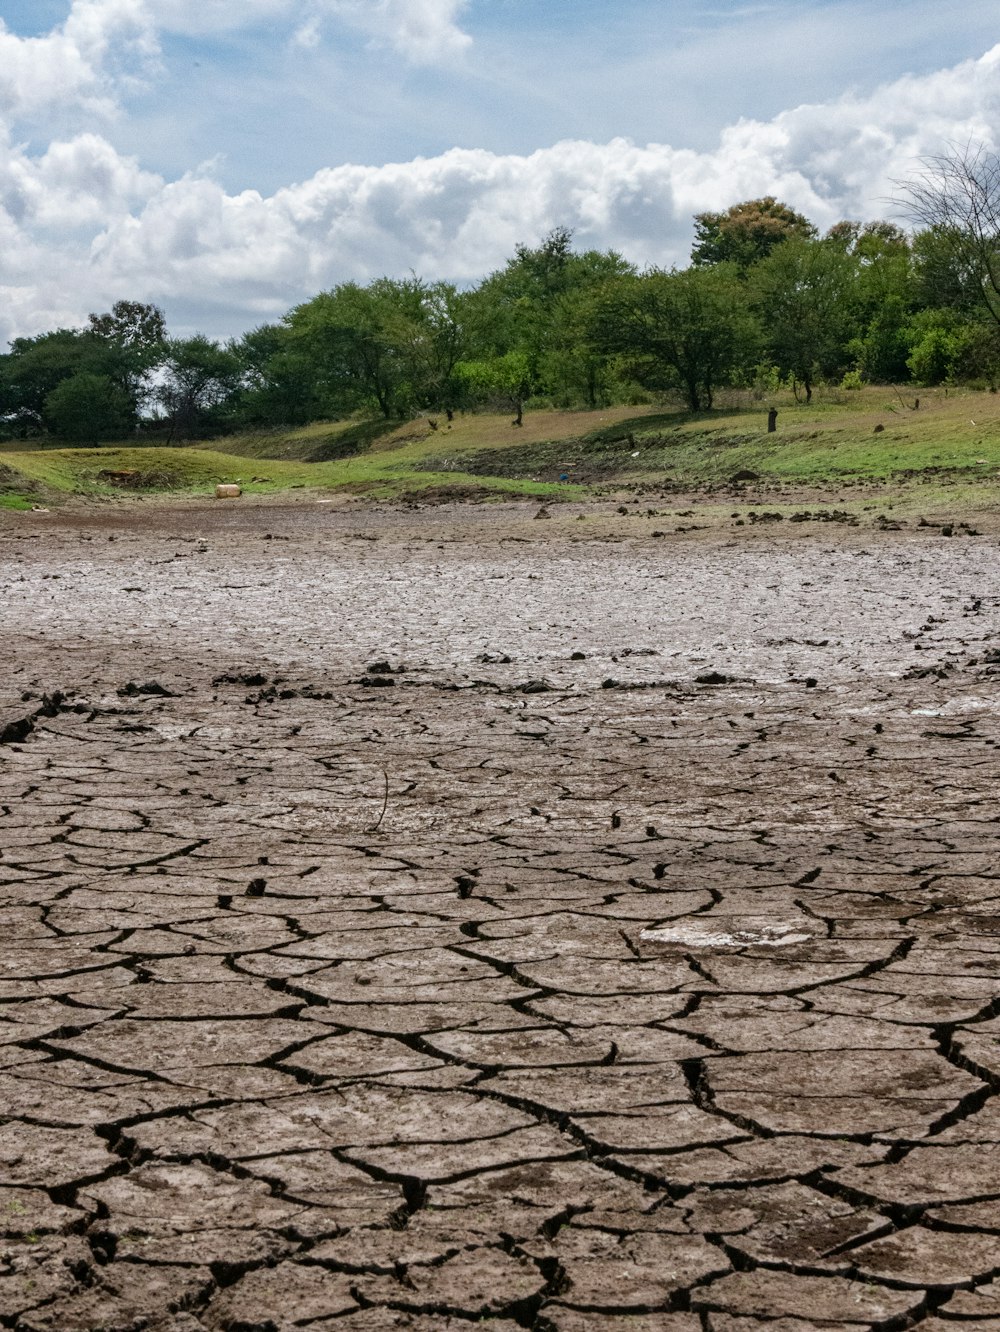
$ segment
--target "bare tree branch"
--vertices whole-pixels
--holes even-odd
[[[1000,326],[1000,155],[983,145],[970,140],[964,145],[952,145],[946,153],[922,159],[921,168],[909,179],[895,182],[902,193],[901,202],[912,221],[937,233],[948,242],[956,263],[965,266],[974,276],[978,292],[990,316]]]

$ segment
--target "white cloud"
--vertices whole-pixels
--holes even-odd
[[[51,109],[77,105],[106,118],[118,108],[121,93],[140,74],[152,74],[160,52],[160,33],[171,32],[192,36],[251,28],[263,22],[281,20],[289,38],[307,46],[321,42],[325,20],[334,19],[419,64],[454,57],[472,43],[456,22],[469,0],[304,0],[146,0],[73,0],[66,20],[44,36],[23,37],[8,29],[0,16],[0,119],[9,125]]]
[[[11,163],[11,174],[20,180],[22,201],[40,230],[65,233],[105,224],[109,216],[120,215],[135,206],[142,204],[164,185],[160,176],[142,170],[136,160],[120,156],[103,137],[87,133],[70,141],[53,143],[42,157],[29,165],[23,158]]]
[[[471,39],[458,25],[458,16],[467,8],[468,0],[326,0],[332,11],[379,43],[389,45],[409,59],[418,62],[432,62],[457,56],[471,45]]]
[[[268,20],[287,19],[296,21],[293,39],[302,45],[313,45],[321,41],[325,19],[335,19],[370,38],[374,44],[387,46],[416,63],[427,63],[453,57],[471,45],[471,38],[459,28],[458,19],[470,0],[304,0],[228,0],[145,0],[150,14],[160,28],[189,35],[244,29]]]
[[[768,122],[746,120],[725,129],[713,151],[700,152],[618,139],[602,144],[572,139],[524,156],[460,149],[400,164],[332,167],[267,196],[251,189],[234,195],[204,173],[166,182],[95,135],[81,135],[36,157],[0,142],[0,338],[52,327],[123,296],[160,302],[214,333],[238,332],[340,281],[416,271],[430,278],[475,279],[507,259],[517,241],[534,242],[557,224],[573,227],[578,245],[619,249],[639,264],[686,262],[694,212],[773,192],[825,228],[841,217],[872,218],[889,213],[894,179],[906,175],[920,156],[940,150],[947,141],[990,140],[991,127],[1000,125],[1000,45],[981,58],[923,78],[905,77],[872,93],[788,110]]]
[[[322,39],[321,24],[318,15],[313,15],[298,27],[293,36],[293,45],[306,50],[313,49],[319,46]]]
[[[8,30],[0,18],[0,117],[11,123],[53,107],[77,104],[105,116],[115,108],[117,84],[150,61],[156,54],[156,43],[144,0],[75,0],[65,22],[44,36],[23,38]]]
[[[286,15],[294,9],[302,8],[301,4],[296,5],[293,0],[144,0],[149,16],[159,29],[192,35],[242,29],[273,18]]]

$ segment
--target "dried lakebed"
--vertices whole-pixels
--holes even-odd
[[[828,1327],[1000,1327],[1000,878],[997,859],[1000,618],[997,536],[945,541],[936,532],[696,533],[653,540],[611,514],[534,523],[524,508],[400,511],[201,506],[0,517],[0,927],[0,1326],[31,1332],[446,1328],[691,1332]]]

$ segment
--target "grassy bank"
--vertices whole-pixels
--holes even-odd
[[[589,412],[529,411],[518,429],[507,416],[473,415],[392,424],[376,421],[320,423],[297,430],[237,436],[206,446],[63,448],[10,444],[3,446],[0,468],[0,503],[10,508],[70,495],[102,497],[140,493],[210,494],[218,482],[237,482],[251,495],[298,489],[339,490],[385,499],[405,496],[504,495],[580,498],[592,493],[661,487],[717,494],[739,476],[773,490],[822,489],[845,493],[855,486],[918,492],[925,506],[937,491],[969,490],[983,495],[996,488],[1000,458],[1000,397],[983,393],[922,391],[918,410],[912,393],[883,388],[819,394],[811,405],[780,399],[777,432],[766,433],[767,405],[736,399],[713,412],[693,415],[674,410],[623,407]]]

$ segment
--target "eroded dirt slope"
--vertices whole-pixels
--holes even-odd
[[[372,516],[262,510],[222,519],[203,507],[118,522],[14,515],[1,527],[3,682],[0,692],[0,1324],[26,1332],[444,1328],[467,1327],[738,1332],[751,1326],[1000,1327],[1000,874],[997,867],[1000,608],[995,537],[946,542],[935,533],[712,534],[653,541],[530,521],[530,511]]]

